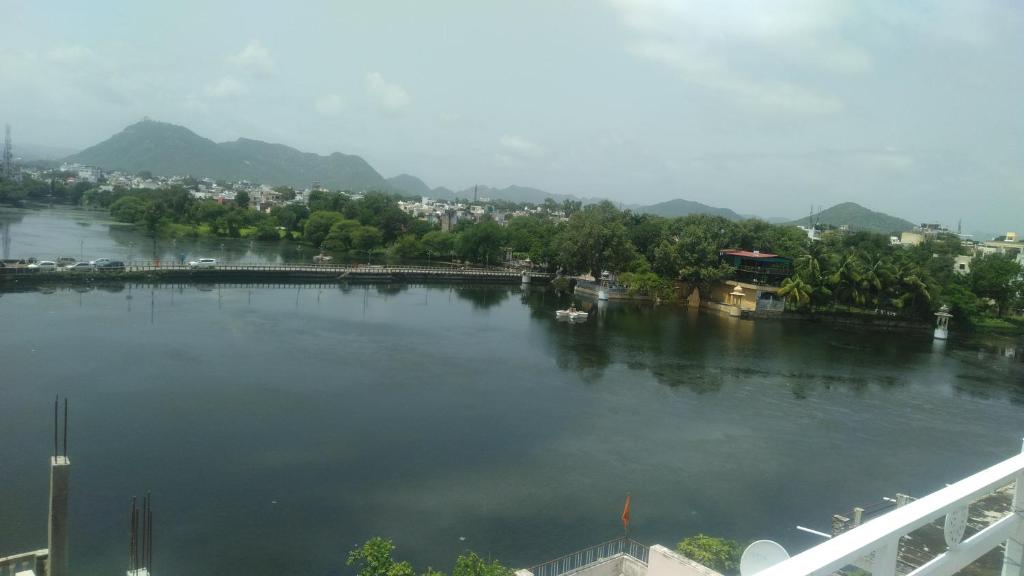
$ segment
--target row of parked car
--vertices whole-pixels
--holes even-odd
[[[126,266],[124,262],[107,258],[100,258],[95,260],[89,261],[76,262],[71,259],[60,259],[57,261],[43,260],[34,262],[27,265],[26,268],[42,271],[77,272],[102,271],[121,271],[125,270]]]
[[[5,267],[25,268],[45,272],[80,272],[103,271],[123,271],[127,268],[124,262],[107,258],[100,258],[95,260],[78,262],[71,258],[60,258],[55,261],[49,260],[38,260],[31,258],[27,260],[14,260],[0,261],[0,268]],[[217,262],[214,258],[200,258],[196,260],[188,262],[189,269],[209,269],[216,268]]]

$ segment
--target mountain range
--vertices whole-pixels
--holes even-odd
[[[127,127],[121,132],[102,142],[66,158],[67,162],[73,162],[132,173],[147,170],[156,175],[165,176],[189,174],[227,180],[246,180],[274,185],[306,187],[317,181],[326,187],[355,190],[380,189],[387,187],[385,179],[363,159],[358,156],[336,153],[326,156],[303,152],[287,146],[242,138],[232,142],[216,143],[200,136],[185,127],[149,120],[144,120]]]
[[[158,176],[190,175],[228,180],[245,180],[273,185],[286,185],[304,189],[317,181],[325,188],[356,191],[379,190],[446,200],[475,197],[516,202],[541,203],[550,198],[559,203],[565,200],[580,201],[586,204],[601,201],[595,198],[581,198],[571,195],[551,193],[540,189],[514,185],[499,189],[483,185],[456,191],[442,187],[432,188],[415,175],[402,174],[386,179],[360,156],[336,153],[326,156],[303,152],[288,146],[243,138],[230,142],[217,143],[201,136],[182,126],[146,119],[128,127],[106,140],[64,159],[68,161],[131,173],[147,170]],[[853,203],[843,203],[818,214],[818,222],[836,225],[846,224],[855,229],[886,233],[909,229],[913,226],[905,220],[869,210]],[[747,218],[731,210],[682,199],[675,199],[655,204],[623,206],[636,212],[674,218],[697,213],[721,216],[735,221]],[[807,224],[802,218],[793,224]]]

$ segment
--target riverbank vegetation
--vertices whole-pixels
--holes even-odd
[[[614,272],[630,293],[665,300],[689,296],[693,289],[707,295],[713,285],[733,277],[735,271],[719,259],[720,249],[737,248],[777,254],[793,261],[793,274],[783,281],[780,292],[793,310],[809,314],[860,314],[929,321],[941,305],[948,305],[959,327],[1011,332],[1023,330],[1013,318],[1024,306],[1021,268],[1011,257],[995,254],[974,258],[967,274],[954,273],[953,259],[968,250],[954,234],[942,234],[917,246],[892,245],[887,236],[868,232],[830,231],[814,242],[793,225],[774,225],[755,219],[739,221],[703,214],[666,218],[620,210],[608,201],[590,205],[546,203],[539,205],[481,204],[485,214],[477,219],[463,218],[444,232],[438,225],[411,216],[399,208],[400,196],[373,191],[357,197],[340,192],[313,191],[306,204],[292,203],[275,206],[268,212],[252,209],[244,192],[231,201],[197,199],[183,186],[157,190],[103,189],[76,184],[70,188],[48,185],[44,191],[67,202],[107,210],[115,220],[140,226],[152,238],[214,236],[303,243],[325,253],[356,258],[377,254],[398,260],[459,261],[493,266],[510,260],[568,274],[589,274],[597,278],[605,270]],[[21,184],[27,197],[45,197],[39,182]],[[508,217],[517,209],[525,209],[526,215]]]

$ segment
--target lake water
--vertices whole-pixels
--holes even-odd
[[[34,257],[40,260],[54,260],[59,257],[70,257],[80,260],[93,260],[102,257],[126,261],[146,261],[158,258],[164,261],[175,261],[183,256],[187,261],[209,256],[230,263],[275,263],[299,261],[308,262],[312,255],[311,248],[288,242],[263,242],[230,238],[160,239],[154,244],[153,240],[135,227],[114,222],[104,212],[67,208],[40,210],[0,208],[0,257],[20,259]]]
[[[828,531],[831,515],[902,492],[920,496],[1019,451],[1024,433],[1024,366],[1020,349],[999,350],[966,343],[933,344],[929,335],[844,332],[798,322],[743,321],[665,307],[613,306],[596,310],[585,324],[556,322],[553,311],[569,302],[547,290],[494,287],[353,286],[265,288],[112,284],[91,289],[48,287],[0,296],[0,556],[45,547],[52,399],[56,392],[72,398],[72,564],[78,574],[114,573],[124,569],[129,498],[152,490],[156,504],[156,567],[162,574],[349,574],[343,562],[349,548],[377,534],[396,540],[398,557],[448,571],[456,554],[468,548],[519,568],[618,536],[623,498],[632,493],[632,536],[643,542],[669,545],[697,531],[742,540],[771,537],[794,552],[816,543],[797,524]]]

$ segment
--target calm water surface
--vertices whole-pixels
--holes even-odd
[[[19,259],[33,257],[42,260],[54,260],[59,257],[70,257],[80,260],[93,260],[102,257],[126,261],[152,260],[155,256],[164,261],[175,261],[183,255],[188,261],[203,257],[213,257],[225,262],[248,263],[275,263],[297,261],[308,261],[311,257],[310,248],[287,242],[264,242],[224,238],[180,239],[158,239],[155,246],[152,239],[130,225],[115,223],[104,211],[92,211],[65,207],[50,209],[16,209],[0,207],[0,257]]]
[[[50,287],[0,297],[0,555],[45,547],[51,398],[58,392],[72,397],[72,558],[78,574],[113,573],[125,567],[128,501],[150,489],[156,501],[156,566],[166,574],[349,574],[343,560],[350,547],[376,534],[394,538],[401,558],[443,569],[466,547],[522,567],[617,536],[623,495],[632,492],[633,535],[642,542],[669,544],[697,531],[740,539],[773,538],[795,552],[816,542],[795,524],[828,530],[831,515],[902,491],[918,496],[1017,452],[1024,434],[1024,365],[1020,357],[965,344],[935,346],[926,335],[847,333],[805,323],[744,321],[666,308],[615,306],[595,311],[586,324],[555,322],[552,311],[568,302],[545,290],[493,287],[384,286],[259,288],[202,286],[160,287],[116,284],[83,291]]]

